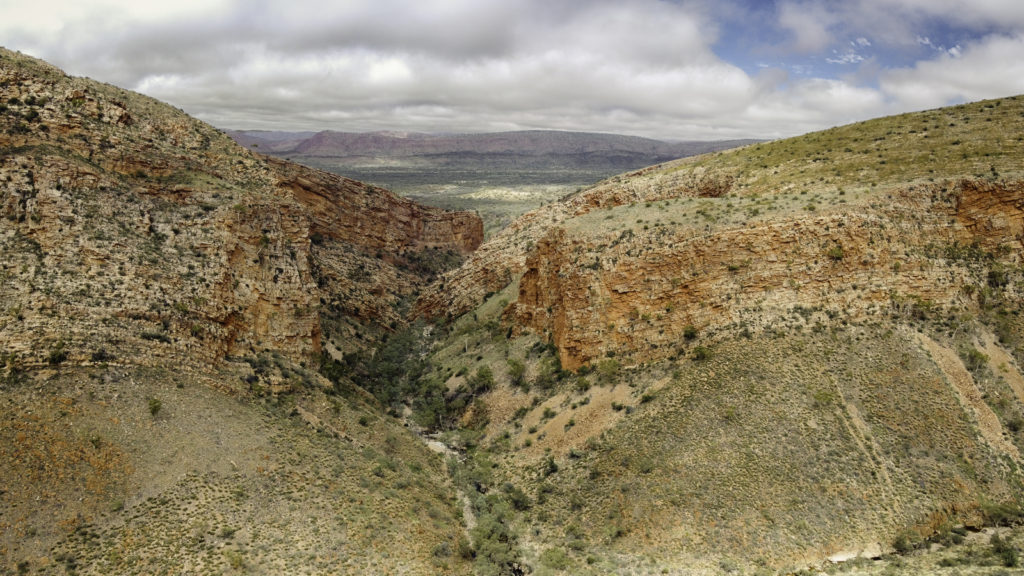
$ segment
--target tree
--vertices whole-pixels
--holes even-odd
[[[470,392],[474,395],[482,394],[490,390],[494,387],[493,371],[487,366],[480,366],[477,371],[467,382]]]
[[[520,387],[524,385],[525,381],[525,367],[524,363],[511,357],[508,361],[508,375],[513,386]]]
[[[478,574],[489,576],[501,576],[515,574],[518,568],[519,555],[517,538],[509,525],[513,518],[509,503],[493,493],[480,498],[475,504],[477,509],[477,524],[471,531],[476,554],[475,568]]]
[[[601,381],[604,383],[610,383],[615,380],[618,375],[620,367],[619,362],[614,359],[606,359],[601,361],[598,365],[597,371]]]

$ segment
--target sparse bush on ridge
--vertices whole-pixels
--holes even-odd
[[[980,508],[986,524],[994,526],[1007,526],[1022,522],[1024,522],[1024,508],[1019,504],[1015,502],[1006,502],[1000,503],[988,501],[982,501]]]

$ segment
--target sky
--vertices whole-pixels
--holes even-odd
[[[461,132],[543,129],[620,133],[670,140],[785,137],[879,116],[1024,93],[1024,2],[1017,0],[245,0],[0,0],[0,45],[47,60],[75,76],[86,76],[158,98],[222,129]]]

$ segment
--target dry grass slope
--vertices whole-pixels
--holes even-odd
[[[123,574],[231,573],[278,574],[301,570],[336,574],[403,573],[411,574],[466,573],[465,562],[451,553],[462,534],[460,513],[446,483],[444,463],[407,431],[361,400],[336,397],[317,390],[259,398],[233,397],[168,369],[113,367],[88,370],[58,370],[46,376],[4,386],[4,466],[2,566],[42,573]],[[245,371],[245,364],[216,376],[239,381]]]

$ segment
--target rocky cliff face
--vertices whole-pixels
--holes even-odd
[[[266,161],[271,165],[277,179],[276,186],[289,192],[309,213],[312,234],[363,247],[368,250],[383,250],[397,254],[425,249],[453,249],[465,254],[474,251],[483,241],[482,221],[470,212],[451,212],[418,204],[381,189],[325,172],[317,171],[267,157]]]
[[[444,316],[456,317],[479,305],[486,295],[500,290],[526,271],[528,256],[549,231],[567,221],[587,214],[594,210],[687,197],[718,196],[728,191],[731,179],[702,173],[666,178],[656,177],[657,185],[645,181],[660,165],[603,181],[592,187],[527,213],[510,224],[472,254],[462,266],[446,273],[425,290],[416,303],[414,315],[433,318]]]
[[[610,233],[591,222],[554,227],[535,246],[520,282],[519,297],[510,313],[516,323],[550,335],[560,351],[563,368],[574,369],[610,354],[625,354],[640,361],[685,354],[688,343],[685,333],[719,337],[770,330],[795,309],[805,310],[807,325],[860,321],[921,306],[950,310],[972,303],[964,287],[978,284],[977,263],[957,257],[955,246],[1000,256],[988,266],[1017,266],[1021,247],[1024,183],[965,180],[955,184],[922,186],[893,191],[887,206],[836,207],[808,215],[784,217],[709,230],[700,228],[630,227]]]
[[[85,363],[114,354],[156,358],[181,354],[207,360],[274,349],[296,358],[319,353],[325,319],[351,316],[353,323],[398,319],[393,307],[423,281],[416,271],[394,269],[425,249],[468,253],[482,241],[482,222],[474,215],[427,208],[356,182],[251,154],[214,129],[153,100],[117,88],[67,76],[44,64],[4,50],[0,57],[0,244],[5,256],[0,287],[6,310],[0,325],[0,344],[10,365],[39,366],[58,358]],[[394,282],[383,285],[365,272],[370,266],[391,270]]]

